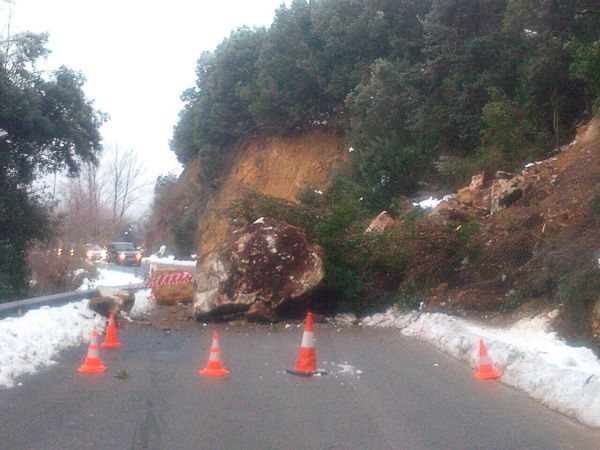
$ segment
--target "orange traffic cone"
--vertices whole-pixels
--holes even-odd
[[[102,348],[117,349],[121,347],[121,344],[118,338],[117,333],[116,321],[113,313],[110,313],[109,324],[106,331],[105,340],[101,345]]]
[[[92,338],[89,347],[87,355],[83,364],[79,367],[78,371],[84,373],[100,373],[105,371],[106,367],[102,363],[100,359],[99,354],[98,335],[94,327],[92,334]]]
[[[305,376],[310,376],[321,373],[326,375],[326,371],[319,371],[317,368],[317,363],[316,352],[314,342],[314,336],[312,324],[313,318],[312,314],[310,311],[307,315],[305,327],[296,365],[295,369],[286,371],[291,374]]]
[[[210,351],[210,353],[207,365],[204,369],[201,369],[198,373],[205,376],[216,377],[227,375],[231,372],[223,368],[221,359],[220,355],[220,351],[218,339],[218,333],[215,331],[213,335],[213,339]]]
[[[486,346],[482,339],[480,339],[479,344],[479,367],[475,374],[475,377],[481,380],[495,379],[499,379],[501,377],[501,373],[494,368],[492,364],[491,360],[487,352]]]

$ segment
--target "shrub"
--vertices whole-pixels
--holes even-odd
[[[417,291],[414,281],[411,279],[400,286],[396,295],[396,305],[401,309],[409,310],[418,309],[421,299],[416,293]]]
[[[558,285],[557,294],[557,300],[563,304],[563,309],[559,321],[559,326],[568,336],[576,339],[585,340],[587,336],[589,318],[600,291],[600,271],[594,267],[561,279]]]
[[[596,221],[600,220],[600,183],[597,183],[592,189],[590,196],[588,198],[588,207],[593,217]]]
[[[97,277],[97,271],[96,266],[90,263],[80,256],[71,256],[66,252],[59,256],[54,250],[37,248],[30,252],[28,259],[32,274],[32,280],[30,288],[30,295],[35,296],[52,294],[62,292],[67,292],[78,288],[81,284],[84,278],[92,279]]]
[[[481,250],[480,237],[481,230],[478,222],[472,220],[464,223],[457,230],[455,237],[455,241],[457,245],[457,251],[456,255],[458,260],[461,261],[465,258],[472,260],[476,259],[479,255]]]
[[[300,227],[304,229],[309,237],[314,239],[316,226],[324,217],[326,213],[320,209],[304,205],[299,205],[280,199],[252,192],[233,202],[221,213],[241,226],[252,223],[260,217],[267,217],[280,220],[292,225]]]
[[[480,171],[480,161],[474,157],[464,157],[445,155],[441,155],[434,164],[437,172],[444,183],[450,187],[456,189],[460,188],[468,184],[472,175]]]
[[[508,313],[513,311],[525,302],[527,298],[526,294],[524,290],[518,289],[520,290],[511,290],[507,295],[505,300],[501,304],[499,310],[504,313]]]

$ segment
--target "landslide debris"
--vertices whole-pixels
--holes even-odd
[[[595,311],[600,311],[600,277],[599,268],[600,246],[600,207],[600,119],[595,119],[579,129],[575,140],[547,160],[528,164],[520,174],[484,172],[473,177],[470,185],[462,189],[452,198],[439,204],[420,227],[418,232],[423,241],[439,240],[436,251],[430,246],[410,267],[408,277],[417,280],[429,279],[433,287],[425,294],[427,308],[501,313],[551,306],[561,309],[555,325],[565,335],[578,340],[600,342],[600,319]],[[460,262],[449,260],[445,243],[451,242],[451,235],[445,234],[449,228],[455,236],[466,228],[472,230],[464,245],[468,248]]]

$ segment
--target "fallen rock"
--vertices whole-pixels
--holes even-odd
[[[321,249],[308,241],[305,233],[302,229],[277,220],[261,218],[254,223],[242,229],[235,231],[213,252],[206,255],[198,262],[195,293],[193,299],[194,317],[198,319],[234,314],[245,313],[253,320],[277,321],[278,310],[301,309],[310,292],[319,285],[324,275]]]
[[[468,205],[472,205],[474,200],[474,193],[471,189],[470,186],[466,186],[466,187],[459,189],[457,193],[457,201],[460,203]]]
[[[462,204],[476,208],[488,212],[490,211],[490,188],[493,182],[493,178],[490,172],[484,171],[479,174],[472,177],[470,185],[461,189],[457,193],[457,201]]]
[[[364,234],[375,233],[382,233],[388,228],[397,222],[385,211],[383,211],[374,219],[372,221],[366,229]]]
[[[471,181],[469,188],[473,191],[484,189],[490,187],[494,177],[492,175],[490,171],[485,170],[478,175],[472,176]]]
[[[513,204],[523,196],[525,186],[521,177],[514,177],[510,179],[499,178],[493,181],[491,188],[491,212],[492,214],[510,206]]]
[[[515,177],[515,175],[516,174],[503,171],[497,171],[494,178],[496,179],[509,180]]]
[[[135,297],[133,292],[127,290],[110,288],[98,288],[99,295],[91,299],[89,303],[89,308],[101,315],[108,318],[111,313],[117,314],[121,310],[129,313],[134,305]]]
[[[463,206],[464,204],[460,203],[457,198],[450,198],[450,199],[440,202],[440,204],[431,211],[428,217],[433,220],[440,220],[443,222],[465,222],[471,220],[475,217],[474,213]]]

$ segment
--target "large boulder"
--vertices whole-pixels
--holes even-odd
[[[117,314],[120,310],[130,313],[135,301],[135,297],[132,291],[112,288],[98,288],[99,295],[91,299],[89,303],[89,308],[101,315],[107,318],[112,313]]]
[[[307,299],[309,293],[319,285],[324,276],[321,248],[309,242],[303,230],[280,221],[262,218],[242,229],[235,231],[213,252],[206,255],[198,261],[197,267],[196,286],[193,303],[194,314],[197,319],[201,319],[239,313],[244,313],[250,320],[267,321],[277,321],[279,312],[301,306],[303,300]]]

